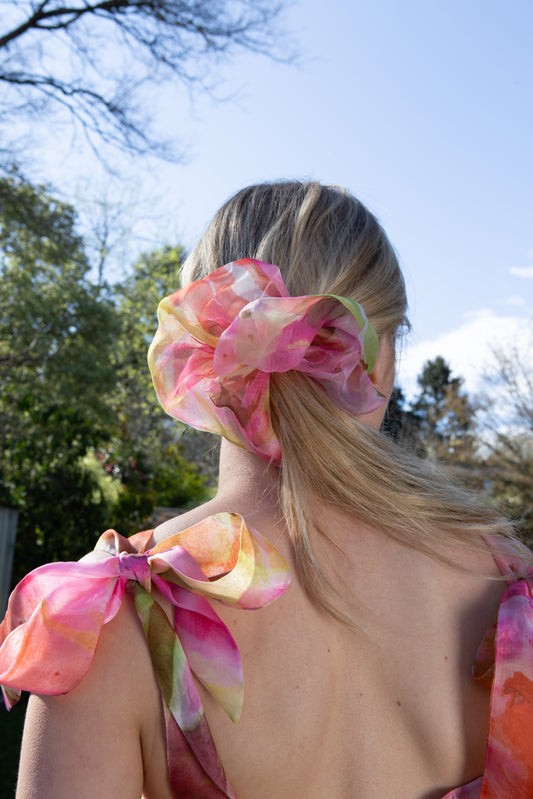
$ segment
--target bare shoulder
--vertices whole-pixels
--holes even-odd
[[[79,799],[92,799],[96,796],[119,796],[125,799],[140,799],[145,779],[143,764],[143,749],[153,749],[153,738],[160,735],[161,717],[159,690],[153,672],[146,640],[136,613],[132,597],[127,594],[116,617],[103,628],[91,667],[79,685],[70,693],[59,696],[32,696],[29,703],[23,739],[17,799],[60,799],[75,796]]]

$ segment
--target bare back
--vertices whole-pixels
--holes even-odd
[[[291,544],[279,516],[273,481],[266,480],[263,470],[233,465],[220,481],[225,487],[213,501],[162,526],[153,534],[157,542],[215,512],[236,511],[272,542],[289,563],[294,580],[285,594],[267,607],[254,611],[234,610],[215,602],[215,610],[231,630],[242,656],[245,686],[244,707],[240,721],[234,725],[199,683],[198,688],[219,758],[239,799],[433,799],[441,799],[447,791],[483,774],[490,693],[472,679],[471,668],[480,641],[495,620],[504,583],[481,575],[498,574],[490,553],[456,552],[457,560],[471,572],[443,564],[329,510],[327,530],[337,548],[314,542],[327,575],[336,579],[362,629],[360,633],[343,626],[311,602],[297,577]],[[91,669],[78,687],[64,697],[32,698],[25,733],[18,796],[22,799],[93,799],[94,795],[138,799],[174,799],[169,785],[162,703],[145,638],[130,597],[114,620],[105,624]]]
[[[234,611],[217,605],[216,609],[233,634],[242,654],[245,680],[245,702],[241,719],[235,726],[202,687],[198,686],[218,754],[239,799],[290,798],[372,799],[377,796],[411,799],[439,799],[449,790],[482,775],[484,765],[490,693],[473,680],[471,668],[479,643],[495,619],[504,584],[480,575],[499,574],[489,553],[456,553],[457,559],[474,574],[449,566],[330,513],[329,534],[342,547],[330,567],[351,594],[355,619],[361,620],[362,633],[354,632],[316,608],[297,579],[287,532],[275,522],[275,513],[267,508],[246,513],[247,500],[233,496],[233,504],[275,545],[290,563],[294,581],[285,595],[267,608],[254,612]],[[196,520],[197,510],[157,532],[158,537],[169,534]]]

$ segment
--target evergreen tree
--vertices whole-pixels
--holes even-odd
[[[473,433],[475,420],[473,407],[467,395],[462,390],[462,377],[453,377],[451,368],[440,355],[433,360],[427,361],[417,379],[420,392],[412,407],[419,421],[420,433],[429,456],[434,459],[465,461],[473,457],[474,438]]]

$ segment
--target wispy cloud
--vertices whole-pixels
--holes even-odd
[[[507,305],[519,307],[524,307],[526,304],[526,300],[521,296],[514,295],[508,297],[503,301]]]
[[[417,392],[416,378],[420,373],[424,363],[440,355],[449,363],[455,376],[463,376],[465,389],[470,395],[480,391],[482,375],[491,369],[494,359],[492,352],[494,348],[505,348],[506,344],[511,345],[523,339],[524,332],[528,325],[528,318],[512,316],[500,316],[489,310],[469,312],[465,317],[465,322],[457,328],[430,340],[406,344],[400,358],[397,381],[410,400]]]
[[[533,265],[527,267],[511,267],[510,274],[516,276],[526,278],[533,279]]]

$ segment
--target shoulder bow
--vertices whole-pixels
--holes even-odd
[[[497,622],[488,632],[479,648],[473,667],[474,678],[491,690],[490,713],[485,767],[483,776],[469,784],[446,794],[445,799],[529,799],[533,794],[533,627],[533,553],[520,542],[503,538],[489,537],[487,541],[501,573],[509,584],[502,596]]]
[[[12,593],[5,618],[0,627],[0,681],[8,708],[17,701],[22,690],[55,695],[69,692],[82,680],[90,666],[102,627],[116,615],[128,584],[133,590],[136,608],[145,633],[164,702],[167,721],[167,744],[169,751],[180,730],[206,774],[227,797],[233,795],[220,766],[192,674],[208,689],[234,722],[239,718],[243,699],[242,661],[233,637],[208,601],[216,599],[227,605],[248,609],[261,608],[284,592],[290,579],[286,562],[263,537],[249,529],[240,515],[223,513],[211,517],[145,551],[152,532],[142,533],[127,539],[110,530],[101,536],[92,554],[78,562],[61,562],[44,565],[27,575]],[[152,585],[174,606],[173,626],[160,605]],[[184,777],[169,757],[171,784],[174,789]],[[218,795],[206,789],[204,796]]]

